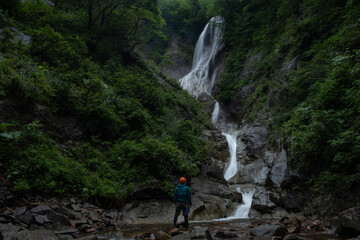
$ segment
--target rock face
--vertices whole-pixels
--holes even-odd
[[[360,208],[353,208],[345,210],[339,213],[339,221],[340,225],[336,232],[341,235],[352,237],[356,237],[360,235]]]
[[[167,61],[163,61],[160,65],[160,68],[162,71],[167,77],[172,78],[177,80],[184,76],[188,73],[190,72],[192,65],[192,60],[186,59],[183,52],[180,48],[179,43],[178,37],[174,37],[172,41],[171,45],[168,51],[168,52],[164,55],[168,57]]]
[[[14,43],[22,42],[24,44],[29,46],[30,44],[31,46],[31,38],[30,36],[25,34],[17,29],[12,27],[7,27],[9,28],[1,29],[0,30],[0,40],[8,36],[5,35],[10,35],[10,40]]]

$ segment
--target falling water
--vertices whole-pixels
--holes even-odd
[[[218,72],[218,67],[216,64],[216,55],[223,48],[222,39],[222,32],[220,26],[223,22],[223,18],[218,16],[219,17],[213,17],[204,29],[200,36],[196,45],[194,56],[192,69],[191,72],[179,80],[181,86],[191,94],[197,98],[204,93],[210,96],[215,102],[215,106],[212,115],[212,122],[215,127],[220,130],[225,137],[228,143],[230,155],[230,162],[224,173],[224,177],[227,181],[234,177],[238,171],[237,154],[237,138],[238,132],[235,125],[227,122],[225,118],[221,113],[220,104],[213,98],[211,94]],[[231,218],[247,218],[250,210],[253,195],[254,191],[242,191],[238,187],[238,191],[243,194],[243,198],[244,204],[239,206]]]
[[[179,80],[181,86],[186,90],[193,96],[198,97],[202,93],[206,93],[211,96],[211,91],[215,81],[217,74],[218,70],[216,64],[216,55],[223,46],[222,44],[222,34],[220,26],[223,22],[223,18],[219,17],[213,17],[210,21],[206,26],[200,36],[197,42],[194,55],[193,64],[191,72]]]
[[[250,189],[246,191],[242,191],[240,187],[239,188],[238,186],[237,191],[241,193],[243,197],[243,200],[244,204],[238,206],[233,217],[242,218],[247,218],[250,216],[248,216],[250,211],[252,200],[254,192],[254,189]]]

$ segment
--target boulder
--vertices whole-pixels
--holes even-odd
[[[27,209],[26,205],[25,207],[19,207],[14,210],[13,215],[15,217],[17,217],[24,214],[27,210]]]
[[[24,231],[13,233],[10,235],[4,238],[4,240],[56,240],[60,239],[51,231],[47,230],[44,230],[40,229],[42,230],[28,231]]]
[[[128,203],[124,206],[123,211],[123,219],[125,223],[134,224],[145,224],[152,223],[150,224],[167,223],[172,222],[174,215],[175,210],[173,202],[168,200],[161,200],[151,199],[153,200],[133,201]]]
[[[39,205],[31,209],[31,212],[37,214],[45,214],[51,212],[52,212],[52,210],[49,206],[45,205]]]
[[[257,237],[265,237],[280,236],[282,237],[286,235],[287,234],[287,230],[284,226],[265,224],[265,225],[261,225],[253,228],[251,231],[251,235]]]
[[[234,232],[227,230],[220,230],[216,232],[215,237],[218,238],[223,238],[228,239],[233,238],[237,238],[238,236],[236,232]]]
[[[274,160],[273,165],[270,172],[269,177],[274,187],[280,187],[283,180],[284,179],[287,167],[287,154],[285,149],[281,149],[283,150],[279,153],[277,155]]]
[[[66,216],[62,214],[57,213],[53,211],[48,212],[45,216],[48,218],[48,219],[54,223],[55,223],[67,226],[70,225],[70,219]]]
[[[273,199],[275,193],[274,193],[267,191],[264,187],[260,187],[258,186],[253,196],[252,207],[257,210],[264,213],[271,213],[277,206],[271,199],[271,195]]]
[[[340,225],[336,232],[338,234],[351,237],[356,237],[360,235],[360,208],[351,208],[346,210],[339,213],[339,221]]]
[[[25,214],[19,218],[20,221],[28,225],[32,224],[34,221],[35,220],[35,216],[32,212],[28,211]]]
[[[301,212],[304,210],[305,202],[304,196],[299,193],[290,193],[288,194],[280,197],[278,204],[285,209],[295,213]]]
[[[49,221],[46,216],[42,215],[35,214],[34,216],[35,218],[35,223],[39,225],[43,225],[48,222],[49,222]]]
[[[6,32],[10,33],[11,37],[12,38],[10,38],[13,43],[17,43],[21,42],[24,44],[29,46],[31,43],[31,38],[30,36],[25,34],[17,29],[13,27],[9,27],[5,29],[0,29],[0,39],[3,39],[5,34],[7,34]]]
[[[58,209],[57,208],[57,212],[62,214],[65,215],[71,219],[75,220],[76,219],[81,219],[82,216],[81,213],[77,212],[71,210],[66,207],[63,206]]]
[[[21,229],[19,226],[15,226],[12,224],[0,224],[0,237],[1,235],[0,240],[2,236],[2,238],[4,238],[8,237],[8,236],[13,234],[17,232]]]
[[[189,219],[192,220],[207,220],[221,218],[227,215],[226,200],[221,197],[216,196],[202,193],[198,193],[193,196],[193,205],[189,214]]]

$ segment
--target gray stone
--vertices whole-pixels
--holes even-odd
[[[26,212],[27,208],[26,206],[24,207],[19,207],[14,210],[13,215],[15,217],[17,217],[24,214]]]
[[[31,212],[38,214],[45,214],[51,212],[52,212],[52,210],[49,206],[45,205],[40,205],[31,209]]]
[[[81,207],[80,209],[79,205],[73,204],[71,204],[71,208],[75,211],[77,212],[81,212]]]
[[[34,214],[29,211],[27,211],[24,215],[19,218],[20,221],[28,225],[32,224],[35,218],[34,219]]]
[[[70,240],[74,239],[71,235],[67,234],[59,234],[58,237],[60,240]]]
[[[99,220],[99,219],[97,215],[97,214],[92,211],[89,212],[90,219],[94,222],[98,222]]]
[[[281,149],[283,150],[278,154],[274,160],[273,166],[270,172],[270,178],[272,182],[275,187],[280,187],[285,175],[287,167],[287,154],[285,149]]]
[[[70,224],[70,219],[66,216],[62,214],[57,213],[53,211],[49,212],[46,215],[47,218],[54,223],[58,223],[62,225],[66,225],[66,226]]]
[[[81,219],[82,215],[81,213],[77,212],[75,212],[71,210],[66,207],[61,207],[56,211],[59,213],[63,214],[67,216],[71,219],[75,220],[76,219]]]
[[[277,205],[272,201],[270,197],[272,193],[268,191],[263,187],[256,187],[256,190],[253,196],[252,207],[257,210],[261,212],[267,213],[271,213],[276,207]]]
[[[295,234],[290,234],[286,236],[282,239],[285,240],[308,240],[305,238],[300,237]]]
[[[238,237],[236,232],[234,232],[226,230],[222,231],[224,230],[219,230],[221,231],[216,232],[215,237],[218,238],[224,238],[228,239],[232,238],[236,238]]]
[[[119,214],[117,210],[112,209],[111,211],[110,209],[110,212],[106,214],[106,216],[113,219],[117,219],[118,218],[118,214]]]
[[[75,220],[74,222],[76,227],[80,227],[82,225],[87,224],[87,219],[83,219],[85,218],[79,220]]]
[[[11,36],[11,41],[15,43],[21,42],[26,45],[30,45],[31,43],[31,38],[30,36],[25,34],[17,29],[12,27],[9,27],[5,29],[0,29],[0,39],[3,38],[4,33],[6,29],[10,32]]]
[[[257,237],[265,237],[280,236],[284,237],[287,233],[287,229],[284,227],[276,225],[264,224],[266,225],[261,225],[253,228],[251,231],[251,235]]]
[[[35,222],[40,225],[44,225],[44,223],[49,222],[49,221],[46,216],[42,215],[35,214]]]
[[[15,226],[12,224],[0,224],[0,237],[1,235],[4,239],[5,238],[10,235],[17,232],[21,229],[19,226]]]
[[[60,239],[51,231],[47,230],[36,230],[34,231],[23,231],[11,234],[4,238],[4,240],[56,240]]]
[[[350,208],[352,209],[348,209],[339,213],[339,221],[342,226],[349,228],[351,228],[359,232],[360,232],[360,208]]]
[[[58,235],[59,234],[74,234],[79,232],[80,231],[74,228],[68,227],[64,227],[62,228],[61,228],[57,230],[54,231],[54,233]]]
[[[210,232],[209,232],[207,227],[200,227],[195,229],[190,232],[186,232],[182,234],[177,235],[171,238],[171,239],[175,240],[192,239],[208,239],[208,236],[210,236]]]
[[[339,213],[339,221],[340,225],[336,232],[337,233],[341,235],[353,237],[356,237],[360,235],[360,208],[351,208],[346,210]]]

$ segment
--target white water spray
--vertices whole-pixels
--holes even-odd
[[[254,192],[254,189],[250,189],[246,191],[242,191],[240,187],[239,188],[238,186],[237,191],[242,194],[244,204],[238,206],[236,210],[235,211],[234,217],[241,218],[247,218],[250,216],[248,216],[250,211],[252,200]]]
[[[222,32],[220,26],[223,22],[223,18],[218,16],[219,17],[213,17],[204,29],[199,38],[196,45],[193,61],[193,64],[191,72],[179,80],[181,86],[186,90],[193,96],[198,97],[202,93],[206,93],[211,96],[211,91],[215,81],[218,71],[216,64],[216,55],[223,46],[222,44]]]
[[[179,80],[181,86],[191,94],[197,98],[204,93],[210,96],[215,102],[215,106],[212,115],[212,122],[214,126],[219,129],[226,138],[229,147],[230,157],[230,162],[224,173],[224,177],[227,181],[234,177],[238,171],[237,154],[237,140],[238,132],[236,126],[226,121],[225,116],[221,115],[221,111],[220,104],[213,98],[211,94],[218,72],[218,66],[216,66],[216,55],[222,48],[222,32],[220,26],[223,22],[223,18],[218,16],[219,17],[213,17],[204,29],[200,36],[196,45],[194,56],[192,69],[191,72]],[[234,215],[228,218],[247,218],[251,207],[252,198],[254,191],[243,191],[239,188],[237,189],[243,196],[244,204],[237,207]]]

